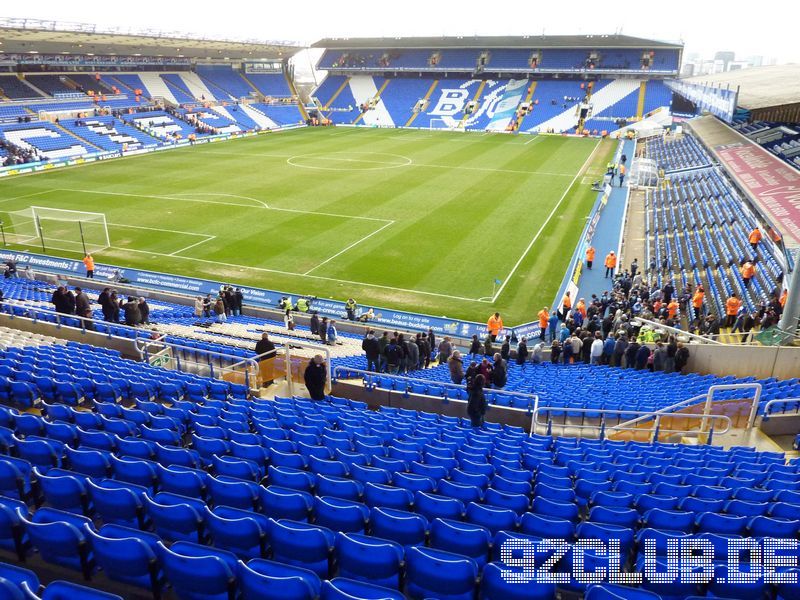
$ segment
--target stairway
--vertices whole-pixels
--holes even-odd
[[[487,82],[486,80],[482,80],[475,94],[471,100],[473,102],[479,102]],[[460,129],[464,129],[467,120],[470,116],[465,113],[459,122],[457,127]],[[477,111],[477,105],[475,109]]]
[[[161,97],[175,105],[180,104],[177,100],[164,79],[161,78],[159,72],[140,72],[138,74],[145,87],[152,96],[153,97]]]
[[[350,88],[357,105],[366,104],[373,98],[375,98],[379,93],[373,77],[369,76],[355,76],[349,79]],[[367,111],[362,115],[364,124],[374,126],[393,127],[395,126],[392,118],[385,106],[382,100],[378,97],[378,101],[372,109]]]
[[[593,94],[591,98],[593,115],[597,115],[601,112],[635,91],[640,84],[640,80],[630,79],[618,79],[612,81],[604,87]],[[535,127],[532,131],[543,131],[551,128],[558,132],[564,132],[577,126],[579,118],[577,111],[579,103],[575,103],[559,114]]]
[[[323,106],[323,110],[329,110],[334,102],[350,82],[350,78],[346,78],[339,87],[330,98],[327,103]]]
[[[440,80],[434,80],[423,98],[424,102],[425,107],[438,84]],[[415,111],[411,116],[405,124],[404,127],[409,127],[417,117],[422,111]]]
[[[523,102],[527,103],[531,103],[537,86],[538,81],[531,81],[529,89],[527,95]],[[517,131],[521,131],[523,122],[529,113],[527,113],[521,116],[517,124]]]
[[[646,91],[647,81],[643,80],[640,85],[639,95],[637,105],[637,110],[636,115],[637,119],[641,119],[643,117],[644,111]]]
[[[19,81],[26,85],[34,91],[38,95],[45,98],[49,98],[50,96],[30,82],[20,74],[16,74]]]
[[[104,149],[90,142],[83,137],[79,134],[75,132],[68,130],[56,122],[52,122],[52,124],[69,138],[73,138],[76,139],[86,146],[100,152],[104,151]]]
[[[215,96],[196,73],[192,72],[181,72],[179,76],[191,94],[198,100],[204,97],[208,101],[216,100]]]
[[[380,97],[382,93],[388,85],[390,80],[386,78],[383,83],[381,87],[377,91],[375,98],[377,98],[377,103],[383,103]],[[362,118],[366,124],[365,115],[370,112],[370,110],[374,110],[374,108],[364,112],[362,112],[353,122],[353,124],[357,124]]]
[[[298,108],[304,121],[307,121],[309,117],[303,102],[298,93],[293,81],[287,72],[284,69],[284,76],[287,82],[288,87],[293,97],[297,99],[298,104]]]
[[[263,129],[274,129],[280,126],[262,112],[254,108],[247,104],[240,104],[238,108],[244,112]]]

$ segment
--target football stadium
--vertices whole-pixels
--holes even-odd
[[[756,66],[688,77],[685,43],[626,34],[325,37],[312,42],[250,40],[125,27],[121,10],[118,27],[34,19],[0,18],[0,466],[0,597],[9,599],[260,600],[567,600],[800,599],[800,88],[797,65]]]

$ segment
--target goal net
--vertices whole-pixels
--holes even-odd
[[[431,118],[429,122],[429,130],[443,130],[464,132],[465,128],[462,122],[458,121],[454,121],[451,119],[447,120],[440,118]]]
[[[46,249],[54,249],[86,253],[98,252],[111,246],[105,214],[98,213],[32,206],[26,209],[8,212],[9,227],[6,231],[7,236],[12,243]]]

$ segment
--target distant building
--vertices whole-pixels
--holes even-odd
[[[723,63],[722,72],[728,71],[730,63],[735,62],[735,53],[731,51],[719,51],[715,53],[714,58],[715,61],[720,61]]]

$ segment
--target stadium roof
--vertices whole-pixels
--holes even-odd
[[[311,45],[316,48],[342,49],[415,48],[516,48],[585,48],[589,49],[604,48],[672,48],[679,49],[683,47],[683,43],[673,43],[616,34],[612,35],[494,36],[409,37],[383,38],[325,38]]]
[[[170,57],[243,59],[280,58],[290,56],[303,47],[300,43],[281,41],[216,39],[189,33],[118,28],[106,29],[90,24],[24,19],[0,18],[0,50],[4,53],[78,54],[166,56]]]
[[[720,74],[699,76],[686,79],[690,83],[707,83],[724,87],[729,85],[732,89],[739,88],[738,106],[751,110],[800,102],[800,64],[792,65],[765,66],[732,71]]]

